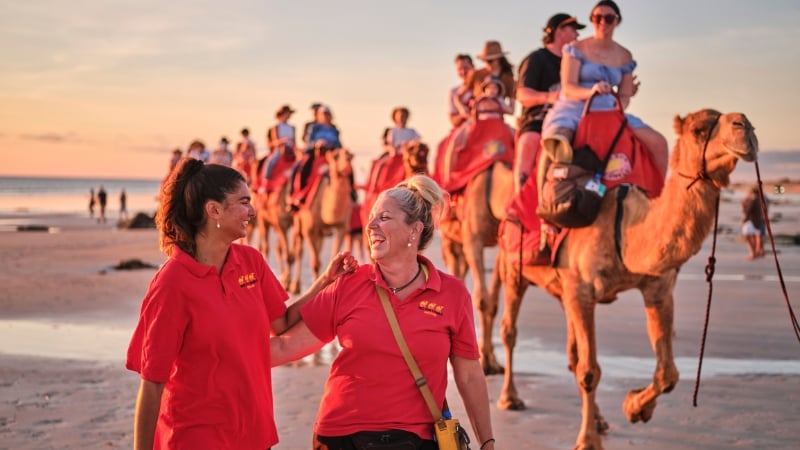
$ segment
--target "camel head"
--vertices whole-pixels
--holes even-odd
[[[406,175],[407,177],[417,173],[428,173],[428,159],[429,149],[426,144],[418,141],[411,141],[403,144],[402,146],[403,164],[406,170]]]
[[[353,155],[349,150],[342,148],[337,148],[339,149],[330,150],[325,153],[325,157],[329,167],[329,173],[342,176],[348,176],[353,173],[352,163]]]
[[[695,177],[708,178],[716,185],[721,187],[729,185],[729,177],[739,159],[750,163],[756,159],[758,150],[758,142],[752,125],[743,113],[730,113],[724,114],[711,109],[705,109],[683,117],[675,116],[674,125],[678,138],[671,157],[670,170],[685,177]]]

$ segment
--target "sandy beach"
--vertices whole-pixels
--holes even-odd
[[[6,229],[18,222],[57,228],[54,232],[0,232],[4,264],[0,274],[0,428],[0,449],[50,449],[131,448],[132,422],[138,375],[123,368],[125,350],[153,269],[117,271],[111,268],[122,260],[135,258],[158,266],[162,261],[155,230],[121,230],[70,214],[20,215],[0,216]],[[611,427],[603,443],[607,449],[796,449],[800,440],[800,344],[794,334],[771,254],[751,262],[746,259],[747,251],[738,234],[742,184],[738,191],[726,190],[721,206],[714,293],[697,408],[691,405],[708,289],[703,270],[711,249],[710,236],[703,249],[682,268],[676,288],[675,353],[682,380],[672,393],[662,396],[650,424],[629,424],[620,409],[626,391],[647,385],[655,362],[646,334],[641,298],[635,292],[624,293],[616,303],[597,307],[599,361],[604,371],[598,396],[600,408]],[[566,369],[564,320],[560,305],[537,288],[529,288],[521,311],[519,344],[515,354],[517,387],[528,408],[523,411],[501,411],[492,405],[492,416],[499,449],[570,449],[574,443],[580,419],[580,400],[571,374]],[[274,369],[276,416],[281,440],[276,450],[309,449],[311,432],[328,367],[306,363]],[[769,191],[773,232],[778,236],[778,257],[793,307],[800,313],[800,247],[790,241],[800,234],[800,197],[793,183],[782,197]],[[467,419],[452,382],[448,396],[457,418]],[[495,403],[502,384],[502,376],[487,377],[491,401]],[[442,268],[438,241],[425,253]],[[495,331],[496,352],[502,358],[502,343]],[[308,265],[303,267],[306,281],[310,277]]]

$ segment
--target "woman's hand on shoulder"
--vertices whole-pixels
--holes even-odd
[[[323,274],[323,278],[326,282],[328,284],[334,281],[342,275],[355,271],[358,267],[358,260],[348,252],[340,252],[331,260]]]

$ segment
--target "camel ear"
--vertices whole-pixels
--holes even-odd
[[[675,133],[679,136],[682,135],[683,124],[684,124],[685,119],[680,116],[681,115],[676,115],[674,119],[674,123],[673,124]]]

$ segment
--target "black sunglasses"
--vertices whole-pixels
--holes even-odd
[[[600,24],[604,21],[608,24],[612,24],[616,22],[618,16],[614,14],[595,14],[591,16],[591,20],[593,23]]]

